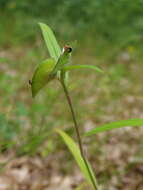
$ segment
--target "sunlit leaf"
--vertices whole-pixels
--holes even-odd
[[[55,60],[53,59],[49,59],[47,60],[46,60],[40,64],[39,65],[35,71],[32,79],[32,97],[35,97],[36,95],[40,90],[42,88],[50,81],[54,78],[54,74],[53,76],[51,73],[55,65]]]
[[[86,68],[84,69],[88,68],[86,69],[92,69],[98,72],[103,72],[101,69],[96,66],[90,65],[86,65],[82,64],[84,65],[72,65],[66,66],[65,65],[64,70],[67,71],[75,69],[79,69]]]
[[[90,184],[92,185],[93,188],[93,182],[89,173],[86,165],[81,155],[80,151],[78,147],[71,137],[64,132],[60,130],[57,130],[57,131],[63,139],[65,143],[71,152],[77,163],[84,176],[89,183]],[[92,172],[92,177],[94,181],[94,182],[96,185],[97,187],[97,184],[96,179],[92,170],[91,167],[88,162],[87,162],[90,169],[91,174]]]
[[[54,34],[48,25],[47,25],[43,23],[39,23],[42,31],[43,36],[45,41],[51,57],[55,59],[57,61],[59,57],[61,54],[61,50],[59,44],[58,44]]]
[[[127,126],[134,127],[138,126],[143,125],[143,119],[142,119],[138,118],[140,119],[135,119],[123,120],[115,122],[108,123],[95,128],[89,131],[85,134],[87,136],[95,134],[101,132],[103,132],[118,128],[127,127]]]

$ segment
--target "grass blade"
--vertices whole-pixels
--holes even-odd
[[[78,165],[84,176],[89,183],[90,184],[92,185],[92,180],[89,173],[86,165],[81,155],[80,151],[78,147],[71,137],[64,132],[60,130],[56,130],[60,135],[69,149],[76,161]],[[90,166],[88,162],[88,165],[92,174],[92,176],[95,182],[95,184],[97,184],[96,179],[92,170],[91,166]]]
[[[95,128],[89,131],[84,135],[87,136],[88,136],[96,134],[96,133],[108,131],[110,130],[119,128],[124,127],[131,126],[129,127],[134,127],[138,126],[143,125],[143,119],[138,118],[136,119],[122,120],[115,122],[108,123]]]
[[[91,65],[86,65],[82,64],[84,65],[74,65],[66,66],[65,65],[64,70],[67,71],[75,69],[80,69],[85,68],[86,70],[86,68],[95,70],[95,71],[103,73],[103,71],[99,68],[97,66]]]
[[[47,25],[43,23],[39,23],[40,27],[41,27],[42,33],[48,49],[49,51],[50,56],[56,60],[57,61],[61,53],[61,50],[59,45],[56,39],[54,34],[48,25]]]

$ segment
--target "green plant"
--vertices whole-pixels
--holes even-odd
[[[74,157],[78,165],[86,179],[91,185],[94,190],[99,190],[99,188],[93,171],[87,159],[83,149],[82,139],[79,131],[79,127],[77,121],[74,109],[70,95],[67,87],[68,75],[68,71],[75,69],[83,68],[87,68],[95,70],[102,73],[103,71],[97,67],[96,66],[86,65],[70,65],[70,60],[72,49],[68,44],[64,46],[62,52],[51,29],[46,25],[40,22],[40,26],[51,58],[44,61],[40,64],[39,65],[35,71],[31,81],[30,82],[32,90],[32,96],[35,97],[40,90],[48,84],[51,80],[56,79],[58,80],[63,88],[71,113],[76,133],[79,147],[76,144],[72,138],[67,134],[63,131],[58,129],[57,132],[62,138]],[[94,134],[98,132],[100,132],[130,125],[134,126],[143,124],[143,119],[134,119],[130,120],[126,120],[114,123],[107,124],[96,129],[90,130],[86,135]]]
[[[143,119],[138,118],[136,119],[122,120],[115,122],[113,122],[106,124],[103,125],[95,128],[87,132],[85,135],[88,136],[102,132],[108,131],[114,129],[125,127],[130,126],[135,127],[141,125],[143,125]]]

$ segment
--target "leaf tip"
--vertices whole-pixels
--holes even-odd
[[[38,23],[41,29],[42,31],[44,27],[49,27],[47,25],[41,22]]]
[[[37,23],[41,26],[45,24],[41,22],[40,22]]]

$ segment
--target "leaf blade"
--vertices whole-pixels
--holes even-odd
[[[78,147],[71,137],[61,130],[56,130],[60,135],[69,149],[76,161],[80,169],[84,175],[84,176],[88,182],[89,184],[93,185],[91,178],[85,163],[81,155],[80,151]],[[87,161],[90,170],[92,174],[92,176],[94,180],[95,184],[97,184],[96,179],[93,172],[91,167],[89,163]]]
[[[99,133],[100,132],[108,131],[113,129],[125,127],[129,126],[134,127],[141,125],[143,125],[143,119],[137,118],[135,119],[121,120],[119,121],[108,123],[100,126],[91,130],[86,133],[85,132],[85,136],[88,136]]]
[[[64,70],[67,71],[75,69],[79,69],[84,68],[92,69],[98,72],[103,73],[103,71],[99,68],[97,66],[91,65],[86,65],[82,64],[84,65],[72,65],[66,66],[65,65]]]
[[[57,61],[61,53],[61,50],[59,45],[57,41],[53,32],[49,26],[43,23],[39,23],[40,27],[42,31],[43,36],[46,43],[46,45],[49,51],[51,57],[55,59]]]
[[[52,80],[54,76],[52,75],[50,75],[55,65],[55,60],[53,59],[49,59],[47,60],[46,60],[40,64],[39,65],[36,69],[33,75],[32,80],[32,87],[31,85],[32,91],[32,97],[34,98],[39,91],[50,81]]]

